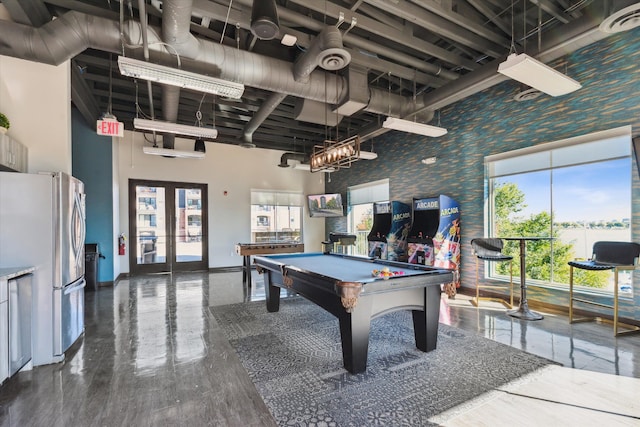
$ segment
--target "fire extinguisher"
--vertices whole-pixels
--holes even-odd
[[[121,255],[125,255],[125,239],[126,241],[124,234],[120,234],[118,238],[118,254]]]

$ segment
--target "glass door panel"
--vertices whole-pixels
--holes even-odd
[[[129,198],[131,210],[129,216],[131,242],[130,249],[130,270],[132,274],[157,273],[161,272],[206,270],[208,266],[207,227],[207,185],[141,180],[130,180],[129,189]]]
[[[131,248],[132,251],[136,251],[135,256],[136,264],[165,264],[167,260],[166,239],[166,205],[165,188],[156,186],[135,185],[136,205],[136,233],[134,237],[135,244]]]
[[[202,217],[202,190],[198,188],[175,188],[175,231],[176,263],[185,262],[202,261],[203,255],[202,240],[203,242]]]

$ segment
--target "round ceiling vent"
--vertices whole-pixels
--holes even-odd
[[[331,71],[339,70],[343,68],[348,65],[351,59],[351,55],[345,49],[339,48],[329,48],[324,50],[319,54],[318,59],[318,63],[320,67],[326,70]]]
[[[520,102],[529,101],[537,98],[542,95],[542,92],[538,90],[533,88],[529,88],[529,89],[521,91],[517,94],[514,96],[514,100]]]
[[[616,33],[626,31],[636,27],[640,26],[640,3],[637,2],[613,12],[608,17],[603,20],[599,27],[600,30],[606,33]]]

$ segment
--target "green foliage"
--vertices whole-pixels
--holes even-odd
[[[9,118],[8,120],[7,116],[1,113],[0,114],[0,127],[5,127],[3,128],[9,129],[10,125]]]
[[[335,209],[340,209],[341,207],[338,203],[336,199],[337,198],[331,198],[326,201],[326,208],[328,209],[337,210]]]
[[[560,240],[557,228],[553,228],[554,232],[550,235],[552,228],[552,217],[550,213],[545,211],[531,215],[527,218],[514,216],[526,207],[524,194],[514,183],[503,183],[495,187],[495,201],[496,235],[503,236],[532,236],[553,237],[553,255],[551,240],[527,241],[526,278],[547,282],[551,280],[551,271],[553,267],[553,282],[569,284],[569,261],[575,258],[572,245],[564,243]],[[597,288],[602,288],[606,286],[608,276],[607,272],[598,272],[575,269],[574,274],[574,280],[582,285]],[[519,241],[507,241],[505,245],[504,252],[514,257],[513,263],[514,275],[518,275],[520,267],[519,250]],[[499,263],[496,267],[497,274],[509,275],[509,263]]]

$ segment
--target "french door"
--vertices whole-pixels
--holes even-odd
[[[208,270],[207,195],[207,184],[171,182],[130,179],[129,184],[129,262],[131,274],[141,274],[180,271]]]

